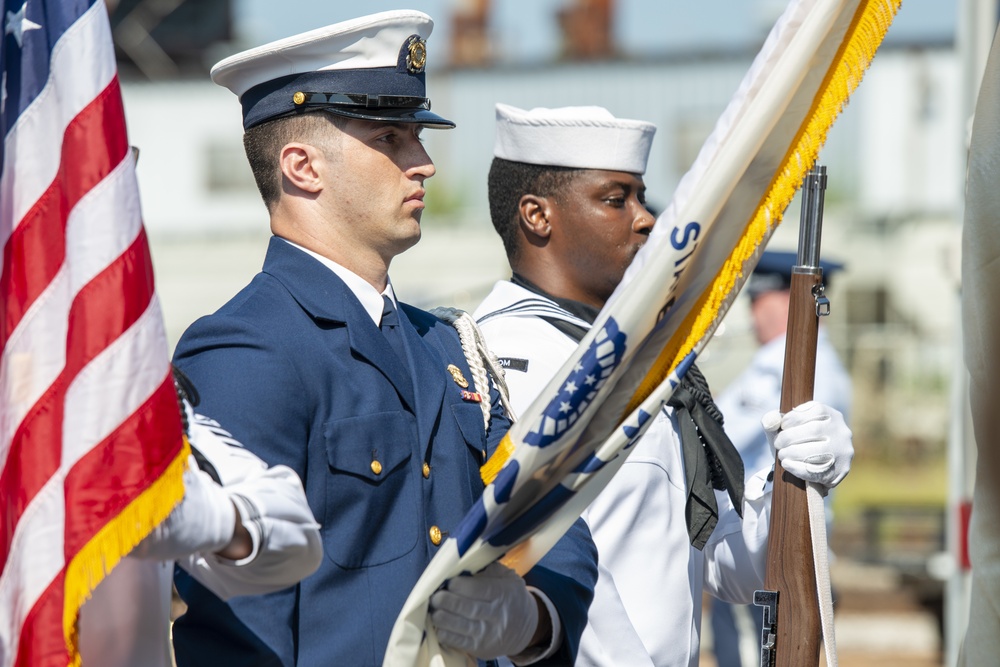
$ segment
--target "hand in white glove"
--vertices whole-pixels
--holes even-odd
[[[851,431],[847,426],[841,413],[832,407],[813,401],[807,401],[782,416],[778,411],[772,411],[764,415],[762,422],[767,438],[784,470],[801,479],[824,486],[828,490],[838,485],[849,472],[854,453]]]
[[[189,466],[183,476],[185,491],[184,499],[159,526],[133,550],[132,555],[142,558],[162,560],[174,560],[198,553],[213,553],[222,549],[233,539],[236,523],[236,509],[227,492],[206,473],[199,469],[192,455],[188,460]]]
[[[444,587],[433,594],[430,600],[430,618],[436,628],[439,641],[481,659],[518,655],[527,648],[538,626],[538,610],[535,598],[528,590],[523,579],[512,570],[496,561],[475,575],[452,578]]]

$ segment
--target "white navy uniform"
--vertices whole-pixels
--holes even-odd
[[[250,556],[237,562],[211,554],[195,553],[175,562],[126,557],[108,574],[82,608],[80,622],[80,647],[83,664],[105,667],[170,667],[173,663],[170,639],[171,586],[175,563],[221,598],[266,593],[291,586],[317,569],[323,556],[319,527],[311,511],[298,476],[288,466],[269,466],[238,443],[213,420],[189,412],[189,434],[191,443],[214,469],[224,490],[234,502],[254,544]],[[198,466],[193,456],[189,460],[191,468],[185,472],[185,484]],[[210,514],[196,511],[184,515],[195,517]]]
[[[599,553],[599,577],[576,665],[679,667],[698,665],[702,591],[733,602],[750,603],[753,591],[762,587],[765,573],[770,485],[766,480],[770,468],[754,474],[746,485],[742,522],[725,491],[716,491],[720,519],[703,551],[692,548],[683,510],[686,503],[684,464],[673,410],[665,407],[655,419],[613,479],[583,515],[592,532]],[[523,412],[577,347],[576,341],[542,318],[554,318],[589,328],[591,324],[570,313],[551,300],[507,281],[498,282],[474,314],[492,351],[502,360],[515,413]]]

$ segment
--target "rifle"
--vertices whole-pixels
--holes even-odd
[[[805,485],[803,481],[785,472],[776,459],[774,471],[765,590],[755,592],[754,604],[763,607],[764,627],[761,639],[761,667],[810,667],[819,664],[820,625],[819,606]],[[819,316],[829,315],[830,304],[824,293],[819,255],[826,176],[826,166],[815,166],[806,175],[803,184],[797,263],[792,270],[780,407],[782,414],[813,398]]]

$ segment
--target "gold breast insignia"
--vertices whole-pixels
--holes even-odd
[[[446,369],[451,375],[455,383],[460,387],[464,389],[470,385],[459,368],[453,364],[449,364]]]

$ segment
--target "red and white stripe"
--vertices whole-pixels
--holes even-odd
[[[65,33],[53,51],[50,80],[6,138],[0,197],[0,297],[4,302],[0,328],[0,502],[0,667],[66,665],[67,649],[63,632],[64,606],[74,604],[63,594],[67,565],[74,556],[147,485],[156,479],[179,451],[180,425],[168,363],[169,353],[159,307],[153,288],[152,267],[142,224],[137,185],[126,132],[112,42],[104,3],[98,2]]]

